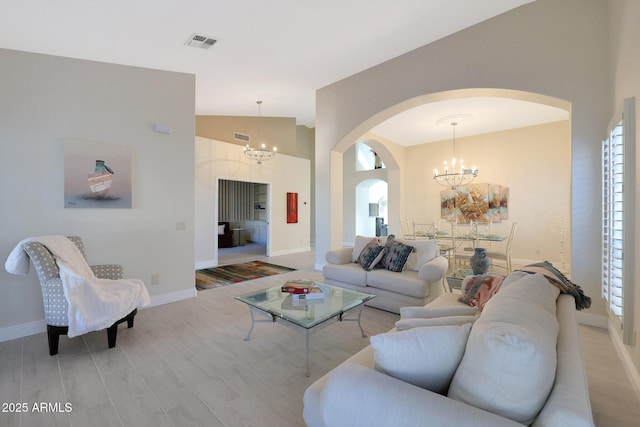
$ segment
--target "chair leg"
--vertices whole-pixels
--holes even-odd
[[[116,344],[117,332],[118,325],[126,320],[128,328],[132,328],[134,324],[134,318],[137,313],[137,309],[135,309],[125,317],[121,319],[115,323],[107,329],[108,341],[108,348],[114,348]]]
[[[116,323],[107,329],[108,341],[108,347],[110,348],[114,348],[116,344],[117,332],[118,327],[118,323]]]
[[[137,313],[137,309],[136,309],[128,315],[126,319],[127,319],[127,324],[128,328],[132,328],[134,325],[134,318]]]
[[[58,354],[59,340],[60,335],[66,335],[68,332],[68,327],[63,327],[57,326],[47,325],[47,332],[49,348],[49,352],[51,356]]]

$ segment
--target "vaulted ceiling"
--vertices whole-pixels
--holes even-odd
[[[297,123],[312,127],[315,122],[315,91],[336,81],[527,3],[533,0],[404,0],[400,2],[388,0],[223,0],[112,0],[104,3],[91,0],[3,0],[0,9],[0,48],[196,74],[196,113],[200,115],[257,115],[256,100],[263,100],[262,115],[268,116],[296,117]],[[197,48],[184,44],[194,33],[218,40],[210,49]]]

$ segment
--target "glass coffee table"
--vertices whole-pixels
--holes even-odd
[[[450,292],[453,292],[454,289],[461,290],[461,285],[464,278],[470,275],[475,275],[471,269],[455,269],[455,270],[447,272],[446,277]]]
[[[358,291],[337,287],[314,281],[313,286],[320,288],[324,294],[323,298],[304,300],[295,300],[289,293],[281,291],[281,286],[274,287],[236,296],[235,299],[247,304],[251,318],[251,327],[244,341],[249,341],[255,324],[262,322],[274,322],[281,320],[284,325],[303,331],[306,341],[306,376],[310,376],[309,345],[309,337],[319,330],[337,321],[357,321],[363,338],[367,337],[360,322],[363,304],[376,296]],[[256,314],[267,319],[256,320]],[[355,315],[347,318],[347,314]]]

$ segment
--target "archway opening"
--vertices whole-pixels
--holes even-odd
[[[520,91],[487,89],[465,89],[424,95],[401,102],[378,113],[364,121],[334,146],[332,157],[343,156],[356,141],[366,140],[381,156],[387,167],[389,233],[399,234],[399,218],[407,218],[420,222],[432,222],[440,217],[440,189],[432,178],[434,166],[450,156],[450,140],[439,141],[407,147],[374,133],[373,129],[391,117],[425,103],[435,103],[450,99],[461,99],[467,97],[501,97],[525,101],[564,110],[567,118],[561,122],[541,125],[539,129],[522,131],[518,128],[458,140],[474,158],[485,159],[485,169],[478,161],[481,174],[478,182],[514,188],[511,194],[512,216],[504,219],[504,231],[499,228],[493,231],[507,233],[512,222],[528,223],[517,229],[531,235],[521,237],[513,249],[525,260],[549,259],[560,262],[560,254],[571,254],[571,248],[567,246],[571,240],[566,230],[571,230],[571,127],[570,120],[571,104],[564,100]],[[339,206],[342,218],[335,222],[332,214],[332,229],[339,228],[343,229],[343,242],[350,241],[349,223],[352,212],[345,206]],[[347,193],[352,183],[345,180],[342,170],[336,175],[332,161],[332,188],[341,187],[345,197],[338,198],[346,205]],[[530,204],[533,198],[539,201],[534,209]],[[342,169],[343,163],[335,162]],[[559,239],[560,229],[564,235]],[[540,129],[541,133],[531,133]],[[443,110],[442,115],[450,113]]]

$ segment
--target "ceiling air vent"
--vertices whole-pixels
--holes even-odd
[[[218,41],[211,37],[206,36],[195,33],[185,42],[185,45],[190,46],[197,48],[208,49],[214,45]]]
[[[241,141],[249,143],[250,141],[250,135],[244,134],[238,132],[234,132],[234,134],[233,135],[235,140]]]

